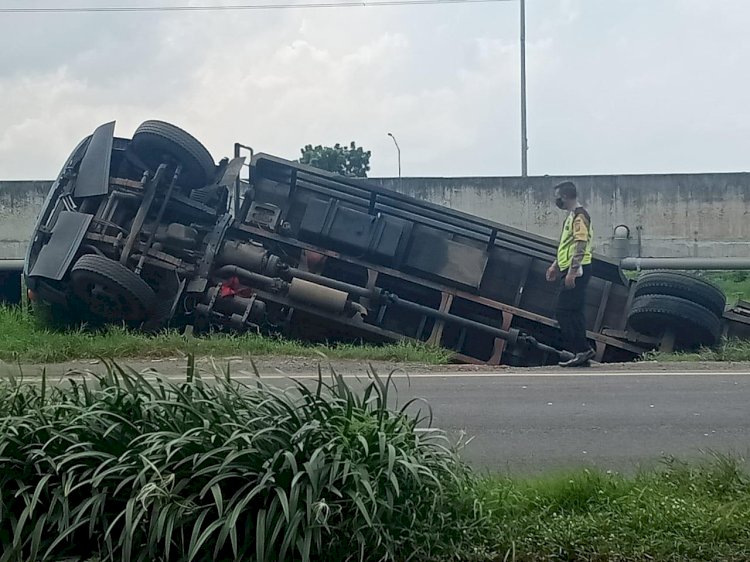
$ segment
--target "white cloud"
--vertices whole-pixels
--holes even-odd
[[[177,14],[7,17],[0,23],[0,34],[9,47],[0,51],[0,178],[53,177],[71,148],[101,122],[118,119],[118,134],[129,135],[143,119],[158,118],[176,122],[203,140],[217,158],[229,153],[236,140],[260,150],[294,158],[303,144],[355,141],[373,150],[373,175],[388,175],[396,172],[395,150],[386,132],[394,132],[402,148],[405,175],[510,175],[518,172],[519,109],[517,5],[497,5]],[[528,3],[528,45],[530,164],[532,173],[562,173],[727,170],[746,168],[745,148],[750,132],[750,115],[745,98],[750,80],[744,69],[750,48],[745,38],[750,6],[742,0],[664,0],[536,0]]]

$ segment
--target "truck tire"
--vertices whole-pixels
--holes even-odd
[[[82,255],[71,270],[71,279],[74,293],[84,304],[87,309],[96,316],[107,321],[135,323],[143,321],[153,309],[156,301],[156,295],[149,285],[139,276],[120,263],[103,256],[92,254]]]
[[[213,158],[209,152],[200,142],[187,132],[171,124],[155,120],[150,120],[141,124],[132,136],[132,150],[148,165],[154,169],[164,160],[164,156],[168,155],[177,163],[182,164],[183,168],[178,182],[180,186],[190,189],[202,187],[212,181],[216,170]]]
[[[628,319],[630,326],[640,333],[648,336],[659,337],[669,330],[675,333],[675,349],[691,349],[702,346],[711,346],[717,343],[721,335],[721,319],[713,312],[703,306],[682,298],[668,295],[645,295],[634,298]]]
[[[682,298],[703,306],[718,316],[722,316],[726,305],[726,297],[720,289],[708,281],[696,276],[687,273],[667,271],[657,271],[643,274],[638,279],[635,291],[635,297],[646,295],[664,295]]]

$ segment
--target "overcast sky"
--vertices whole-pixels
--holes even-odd
[[[520,170],[518,3],[205,13],[24,14],[0,16],[0,179],[43,179],[55,177],[71,149],[100,123],[117,119],[119,136],[129,136],[143,119],[163,119],[183,127],[203,141],[217,160],[230,153],[235,140],[286,158],[296,158],[302,145],[355,141],[373,151],[371,176],[396,175],[396,153],[388,132],[400,140],[404,176],[518,175]],[[530,174],[561,174],[738,171],[750,170],[750,0],[527,0]],[[0,0],[0,7],[186,4],[187,0]],[[195,0],[192,4],[233,4],[241,1]]]

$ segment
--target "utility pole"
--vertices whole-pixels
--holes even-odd
[[[526,47],[525,0],[520,0],[520,40],[521,72],[521,160],[522,176],[526,177],[528,174],[528,168],[527,155],[528,149],[527,126],[526,91]]]

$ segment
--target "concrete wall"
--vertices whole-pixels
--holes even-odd
[[[569,178],[578,185],[582,203],[588,206],[593,219],[597,238],[597,252],[609,253],[614,225],[625,224],[631,228],[633,253],[637,252],[637,227],[642,227],[642,256],[750,257],[750,173],[724,174],[635,175],[605,176],[506,178],[432,178],[374,179],[381,185],[412,196],[553,238],[558,236],[563,215],[554,206],[551,193],[553,185]],[[50,182],[0,182],[0,258],[23,258],[25,248]]]
[[[504,178],[410,178],[376,180],[382,185],[406,194],[552,238],[558,238],[563,217],[553,204],[552,192],[554,185],[569,178],[578,186],[581,202],[589,208],[595,228],[597,252],[610,253],[612,231],[617,224],[626,224],[631,230],[633,255],[637,255],[637,227],[641,227],[642,256],[721,257],[750,257],[750,173],[729,173],[722,174],[631,175],[607,176]]]
[[[36,219],[52,182],[46,181],[0,181],[0,259],[24,258],[27,245],[35,225]]]

